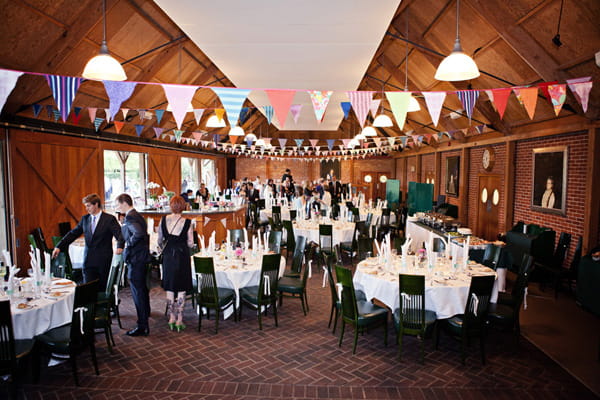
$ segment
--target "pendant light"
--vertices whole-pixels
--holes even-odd
[[[393,122],[389,116],[383,113],[384,108],[383,104],[385,97],[385,81],[382,85],[382,97],[380,105],[381,103],[382,112],[374,118],[373,123],[373,127],[387,128],[393,126]]]
[[[405,85],[404,90],[408,92],[408,64],[409,54],[408,45],[408,41],[405,42]],[[420,111],[420,106],[417,100],[411,94],[408,107],[406,112],[411,112]],[[407,40],[409,36],[409,17],[407,12],[406,27],[406,36]]]
[[[371,126],[365,126],[360,133],[366,137],[373,137],[377,136],[377,133],[375,129]]]
[[[103,0],[103,38],[100,49],[99,54],[90,59],[87,63],[82,74],[84,78],[92,80],[99,80],[122,81],[127,79],[126,73],[120,63],[114,58],[109,53],[106,40],[106,0]]]
[[[463,52],[460,41],[459,32],[459,10],[460,0],[457,0],[456,33],[456,39],[452,53],[443,60],[438,67],[434,78],[441,81],[461,81],[473,79],[479,77],[480,73],[474,60],[469,56]]]

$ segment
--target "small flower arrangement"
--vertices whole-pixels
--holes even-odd
[[[162,186],[152,181],[147,183],[146,188],[148,192],[148,197],[155,201],[155,203],[158,199],[159,195],[159,190]]]
[[[241,257],[243,253],[243,249],[240,247],[236,249],[234,255],[235,253],[235,256],[239,258],[240,257]]]

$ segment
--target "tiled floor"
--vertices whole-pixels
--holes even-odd
[[[167,330],[162,289],[156,287],[151,290],[152,308],[151,333],[149,337],[130,338],[114,325],[116,345],[112,356],[107,350],[103,335],[97,336],[100,376],[95,376],[88,353],[80,358],[79,367],[81,386],[75,387],[68,363],[43,369],[40,384],[23,384],[20,391],[29,399],[105,398],[110,399],[272,399],[291,398],[302,399],[325,398],[362,399],[478,399],[482,398],[519,399],[579,399],[596,398],[593,394],[524,338],[517,353],[507,334],[492,333],[488,339],[488,363],[484,366],[480,363],[477,343],[473,343],[466,367],[460,364],[459,343],[443,336],[439,351],[434,351],[432,340],[426,342],[426,362],[420,365],[417,339],[406,337],[402,361],[398,361],[393,330],[390,323],[388,347],[384,347],[382,329],[376,329],[360,337],[356,356],[352,354],[352,330],[347,329],[342,348],[337,347],[337,338],[327,328],[330,304],[329,289],[321,287],[321,275],[317,273],[309,282],[310,313],[304,318],[298,301],[286,299],[280,311],[279,327],[275,328],[271,313],[264,321],[264,331],[259,331],[255,315],[246,308],[242,322],[236,323],[231,319],[221,323],[218,336],[213,333],[214,320],[203,322],[203,332],[196,331],[197,318],[189,304],[186,313],[188,328],[180,334]],[[135,315],[128,289],[121,291],[123,322],[126,328],[134,325]]]

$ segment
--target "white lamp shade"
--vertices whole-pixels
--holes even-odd
[[[365,140],[366,138],[364,134],[360,133],[356,135],[353,139],[353,140],[357,141],[361,140]]]
[[[254,142],[254,141],[258,140],[257,139],[256,135],[252,133],[249,133],[245,136],[244,140],[246,141],[250,140]]]
[[[356,138],[352,138],[348,143],[347,148],[353,148],[360,145],[359,141]]]
[[[117,81],[123,81],[127,79],[126,73],[120,63],[114,58],[107,53],[102,53],[102,52],[89,60],[84,69],[82,76],[87,79],[100,81],[104,80]]]
[[[449,55],[439,65],[434,78],[441,81],[461,81],[473,79],[479,77],[480,73],[474,60],[462,51],[454,51]]]
[[[420,105],[416,98],[411,95],[409,102],[409,106],[408,107],[407,112],[411,112],[420,111]]]
[[[381,114],[377,115],[373,122],[373,126],[375,127],[379,127],[383,128],[388,127],[392,127],[393,123],[390,117],[384,114]]]
[[[367,126],[363,128],[362,132],[360,133],[366,137],[372,137],[377,136],[377,133],[375,129],[371,126]]]
[[[244,136],[245,132],[244,131],[241,127],[237,126],[234,127],[229,130],[229,136]]]
[[[224,119],[218,120],[220,119],[214,114],[207,120],[206,127],[217,128],[221,128],[226,126],[225,120]]]

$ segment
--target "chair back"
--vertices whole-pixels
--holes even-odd
[[[337,220],[340,214],[340,208],[339,204],[332,201],[331,208],[332,208],[331,215],[332,218]]]
[[[438,206],[445,203],[446,201],[446,195],[438,195],[437,199],[437,203],[436,203]]]
[[[553,260],[558,267],[562,267],[564,261],[566,257],[568,250],[570,246],[571,238],[571,234],[565,232],[561,232],[557,246],[554,253]]]
[[[249,217],[255,227],[258,225],[259,219],[259,213],[258,208],[256,203],[250,203],[249,206],[248,210],[249,214]]]
[[[337,263],[343,263],[342,258],[342,256],[340,246],[341,245],[337,244],[334,247],[333,255],[334,255],[336,264]]]
[[[520,274],[524,272],[529,273],[534,262],[534,257],[528,253],[524,253],[522,259],[521,264],[519,270],[519,274]]]
[[[71,223],[68,221],[64,222],[62,222],[58,223],[58,227],[59,233],[61,237],[66,235],[71,229]]]
[[[120,272],[121,268],[124,263],[122,255],[114,255],[112,261],[107,280],[105,291],[105,298],[112,300],[114,291],[114,287],[117,282],[118,277],[120,276]]]
[[[439,238],[434,238],[433,241],[433,252],[440,253],[445,251],[446,249],[446,243],[443,239]]]
[[[290,250],[293,254],[295,252],[296,242],[293,227],[292,221],[288,221],[284,220],[282,223],[284,228],[286,232],[286,246],[288,253]]]
[[[342,307],[342,316],[344,320],[353,322],[358,320],[358,309],[355,292],[352,279],[352,270],[345,268],[339,264],[336,264],[336,274],[338,283],[342,285],[341,303]]]
[[[272,206],[272,216],[275,226],[281,226],[281,220],[282,222],[281,213],[281,206]]]
[[[333,270],[334,258],[335,257],[331,256],[326,259],[327,277],[332,301],[333,305],[340,301],[339,300],[338,294],[333,274]],[[342,264],[335,264],[338,265],[342,268]]]
[[[88,344],[94,340],[95,311],[99,281],[95,280],[78,286],[75,289],[72,319],[70,330],[70,339],[71,345],[78,346]]]
[[[191,202],[190,205],[191,205],[191,209],[194,210],[198,210],[200,208],[200,204],[196,202]]]
[[[309,272],[310,262],[312,260],[316,246],[312,245],[306,249],[304,258],[305,262],[303,264],[303,268],[304,268],[301,275],[302,279],[302,287],[306,287]]]
[[[299,236],[297,241],[296,241],[292,260],[291,271],[295,273],[300,273],[301,271],[305,250],[306,244],[306,238],[303,236]]]
[[[383,208],[382,210],[382,214],[380,220],[380,226],[388,226],[390,222],[390,212],[391,212],[389,208]]]
[[[570,273],[573,278],[576,278],[578,273],[578,269],[580,261],[582,254],[582,244],[583,240],[582,235],[578,236],[578,240],[576,248],[573,257],[570,268]]]
[[[360,213],[358,208],[357,207],[353,207],[349,210],[351,210],[351,213],[350,213],[352,220],[351,218],[350,222],[356,222],[360,221]]]
[[[263,256],[260,277],[258,295],[258,304],[267,304],[277,298],[278,280],[279,276],[280,254],[265,254]],[[269,287],[268,290],[265,285],[268,283]],[[268,275],[268,279],[264,278]]]
[[[268,240],[268,247],[269,251],[271,251],[275,253],[281,253],[281,244],[283,231],[275,231],[271,230],[269,233]]]
[[[55,277],[62,278],[72,278],[72,266],[70,258],[68,251],[64,252],[61,251],[56,258],[51,260],[51,271]],[[62,238],[61,236],[52,236],[52,240],[54,248],[59,243]]]
[[[495,280],[495,276],[491,275],[484,276],[474,276],[472,277],[463,319],[464,327],[467,331],[477,331],[483,329],[487,320],[487,316],[493,287]]]
[[[258,209],[261,210],[266,208],[266,203],[265,199],[259,199],[257,203]]]
[[[486,247],[483,258],[482,264],[492,269],[496,270],[498,262],[500,257],[501,251],[500,247],[490,243]]]
[[[244,236],[243,229],[233,229],[229,231],[229,234],[230,242],[236,247],[242,243],[246,241]]]
[[[357,244],[358,246],[358,257],[359,261],[365,260],[367,258],[373,255],[373,239],[368,237],[360,237]]]
[[[369,228],[372,222],[373,214],[369,212],[366,217],[365,222],[365,223],[368,229]]]
[[[29,244],[33,247],[34,250],[38,248],[38,245],[33,235],[32,234],[28,234],[27,236]]]
[[[319,226],[319,244],[321,251],[325,251],[331,253],[333,250],[333,225],[321,224]]]
[[[514,305],[514,310],[518,312],[523,301],[526,287],[527,287],[529,276],[529,271],[523,271],[518,274],[514,285],[511,292],[512,301]]]
[[[37,227],[31,232],[37,244],[37,246],[41,251],[46,252],[50,252],[50,250],[48,247],[41,227]]]
[[[194,256],[194,265],[197,282],[197,298],[199,304],[213,307],[218,305],[218,293],[213,258],[211,257],[198,257]]]
[[[10,305],[10,301],[0,301],[0,373],[5,374],[11,373],[17,369],[17,362],[15,348],[15,342],[13,328]]]
[[[412,330],[415,331],[422,331],[425,327],[425,279],[424,275],[411,275],[399,274],[399,299],[400,325],[402,331]]]
[[[297,214],[297,210],[289,210],[290,218],[291,222],[292,221],[296,220]],[[283,222],[285,222],[284,220]]]

